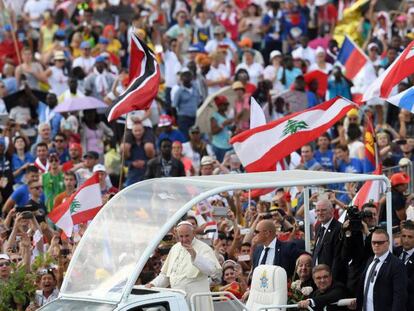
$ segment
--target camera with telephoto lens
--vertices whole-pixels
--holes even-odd
[[[349,230],[352,232],[358,232],[363,230],[362,222],[364,218],[369,218],[373,216],[371,212],[369,211],[360,211],[357,206],[352,206],[347,209],[347,218],[349,221]]]

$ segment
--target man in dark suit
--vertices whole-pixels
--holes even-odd
[[[147,179],[163,177],[176,177],[185,176],[185,171],[184,166],[182,162],[172,157],[171,150],[172,152],[172,143],[170,139],[165,138],[160,141],[160,149],[161,153],[160,156],[154,158],[148,161],[145,176],[144,178]]]
[[[276,236],[276,228],[274,224],[271,220],[261,220],[256,227],[253,243],[257,245],[253,252],[252,261],[253,269],[262,264],[273,265],[279,266],[285,269],[287,274],[288,278],[292,277],[294,272],[296,259],[297,259],[301,252],[294,243],[279,241]]]
[[[313,252],[313,265],[324,264],[328,265],[333,272],[335,278],[336,275],[334,269],[335,269],[334,264],[335,253],[337,252],[336,246],[338,245],[339,238],[341,231],[341,225],[334,217],[334,209],[330,200],[326,199],[317,201],[315,210],[318,222],[321,223],[315,229],[316,234],[315,245]]]
[[[357,299],[357,306],[358,310],[369,311],[405,311],[407,298],[407,276],[405,267],[401,260],[391,254],[389,250],[390,242],[388,233],[382,229],[376,229],[372,235],[371,245],[374,253],[374,257],[368,261],[367,266],[361,278]]]
[[[317,287],[317,290],[311,293],[310,298],[302,301],[298,301],[298,308],[305,308],[312,307],[316,311],[323,311],[321,310],[333,311],[348,310],[344,307],[339,307],[335,304],[338,300],[350,297],[350,295],[348,291],[344,285],[340,283],[333,282],[332,274],[329,266],[324,264],[320,264],[313,268],[312,275],[313,275],[313,279]]]
[[[414,310],[414,222],[410,221],[406,221],[402,226],[401,235],[401,244],[403,245],[395,249],[395,254],[403,263],[405,265],[408,279],[408,283],[407,290],[408,288],[407,310]]]

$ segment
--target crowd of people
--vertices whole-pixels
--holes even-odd
[[[70,259],[88,224],[79,224],[71,237],[64,237],[60,229],[47,218],[48,214],[72,195],[90,177],[97,173],[104,204],[125,187],[148,178],[244,173],[244,169],[230,142],[231,137],[250,128],[250,98],[255,98],[263,110],[267,123],[316,105],[339,95],[357,102],[367,88],[398,56],[414,37],[414,1],[404,0],[400,4],[377,0],[215,0],[211,1],[189,0],[144,1],[137,0],[28,0],[0,2],[0,131],[0,199],[2,210],[0,222],[0,310],[34,310],[56,298]],[[196,257],[191,242],[194,237],[209,245],[219,263],[209,280],[212,290],[228,290],[241,300],[248,296],[252,271],[260,264],[274,264],[285,268],[289,281],[289,299],[302,307],[313,306],[317,310],[339,298],[356,297],[358,302],[350,306],[374,310],[412,310],[413,272],[414,252],[414,203],[411,162],[414,158],[414,119],[410,111],[398,108],[378,98],[348,112],[346,117],[315,141],[305,145],[284,160],[285,169],[325,170],[334,172],[371,173],[373,168],[367,167],[364,140],[366,121],[372,118],[378,150],[378,163],[391,179],[393,240],[380,227],[385,225],[385,199],[364,205],[362,212],[349,213],[349,206],[361,184],[350,183],[311,189],[311,221],[314,245],[312,254],[304,252],[304,189],[297,187],[276,189],[271,195],[252,197],[246,192],[223,193],[193,207],[208,213],[189,213],[185,221],[191,223],[190,241],[177,237],[194,261]],[[160,65],[162,80],[157,97],[147,111],[134,111],[109,124],[102,109],[89,109],[97,101],[111,105],[129,84],[130,34],[135,34],[152,49]],[[337,59],[343,37],[338,31],[339,25],[350,11],[357,30],[350,34],[367,56],[368,62],[351,82]],[[163,241],[137,281],[148,285],[159,273],[175,236]],[[413,86],[413,79],[409,76],[391,92],[396,94]],[[57,108],[71,100],[81,104],[77,110],[56,112]],[[218,232],[212,235],[204,233],[206,222],[218,221]],[[207,104],[215,110],[202,118],[196,111]],[[343,223],[336,221],[346,209],[350,218]],[[270,248],[281,252],[267,255]],[[225,214],[215,215],[217,210],[225,210]],[[159,277],[155,284],[166,284]],[[396,251],[388,253],[390,244]],[[374,277],[369,272],[379,270]]]

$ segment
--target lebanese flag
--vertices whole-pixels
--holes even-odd
[[[160,71],[158,63],[154,54],[143,41],[140,40],[136,34],[132,34],[131,39],[130,64],[129,69],[130,82],[127,88],[107,110],[106,115],[109,122],[120,117],[122,115],[135,110],[145,110],[149,108],[152,102],[157,95],[160,82]]]
[[[371,202],[377,205],[380,199],[380,194],[384,192],[384,186],[383,181],[377,180],[371,180],[365,182],[356,195],[352,201],[352,205],[357,207],[361,210],[362,206],[366,203]],[[372,173],[375,175],[382,175],[382,168],[379,164],[379,167]]]
[[[362,101],[367,101],[373,98],[377,97],[386,99],[392,91],[393,87],[397,85],[401,81],[414,73],[414,41],[412,41],[406,48],[388,68],[371,84],[363,95]]]
[[[52,210],[48,216],[50,220],[63,230],[69,238],[71,235],[74,224],[85,223],[93,219],[102,207],[102,200],[101,191],[99,183],[99,177],[96,172],[93,176],[86,180],[78,190],[74,193],[63,203]]]
[[[355,108],[356,104],[344,98],[338,96],[328,101],[311,108],[299,112],[293,113],[275,121],[243,132],[233,137],[230,142],[247,172],[253,172],[274,171],[277,163],[292,152],[309,142],[314,140],[326,131],[343,117],[350,109]]]
[[[368,58],[366,54],[347,36],[346,36],[340,50],[338,54],[337,60],[345,67],[345,77],[351,81],[363,68],[367,62]]]

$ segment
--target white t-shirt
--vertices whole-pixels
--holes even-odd
[[[174,52],[166,50],[164,54],[165,72],[165,83],[166,87],[170,87],[171,88],[178,83],[178,79],[177,74],[181,69],[182,66],[178,59],[177,55]]]
[[[252,83],[256,85],[257,85],[260,80],[262,79],[263,75],[263,70],[264,70],[262,65],[258,63],[252,63],[249,67],[249,65],[245,63],[240,63],[236,68],[236,72],[240,69],[242,68],[247,70],[249,75],[250,81]]]
[[[40,29],[41,24],[42,16],[45,11],[49,9],[52,10],[54,9],[53,1],[47,0],[28,0],[24,6],[24,10],[23,8],[24,13],[28,14],[29,17],[34,20],[30,21],[31,28],[32,27],[36,29]]]
[[[273,83],[273,89],[279,92],[282,92],[284,89],[283,85],[277,78],[278,74],[278,70],[283,70],[283,68],[279,68],[277,71],[276,69],[273,65],[269,65],[265,67],[263,71],[263,79],[272,81]]]
[[[306,60],[311,64],[315,63],[315,50],[309,47],[303,48],[301,45],[299,48],[295,49],[292,53],[292,55],[296,55],[300,57],[302,59]]]
[[[211,81],[215,81],[219,80],[223,78],[230,78],[230,74],[225,65],[221,64],[216,68],[212,66],[211,66],[209,71],[206,76],[206,79]],[[220,90],[222,87],[218,85],[214,86],[208,87],[208,93],[209,95],[214,93]]]
[[[359,156],[358,154],[360,149],[364,147],[364,145],[360,140],[359,142],[358,140],[348,144],[349,153],[349,157],[352,158],[359,158]]]
[[[184,157],[188,158],[192,161],[192,165],[195,171],[195,175],[197,175],[200,169],[201,157],[199,153],[194,151],[191,146],[191,144],[188,140],[188,142],[183,143],[182,147],[183,147],[182,153]],[[206,148],[207,154],[210,156],[214,156],[214,153],[211,146],[207,143]]]
[[[323,69],[316,63],[311,64],[309,67],[308,72],[314,71],[315,70],[319,70],[327,74],[329,74],[333,67],[331,63],[325,62],[325,68]]]
[[[51,66],[50,69],[52,73],[50,77],[49,75],[48,82],[51,88],[51,92],[52,92],[58,96],[59,96],[65,92],[68,87],[67,80],[68,82],[68,76],[64,74],[63,70],[55,66]]]
[[[84,71],[85,74],[87,74],[91,72],[95,63],[95,58],[91,57],[86,58],[82,56],[75,58],[72,65],[72,68],[79,67],[81,67]]]

